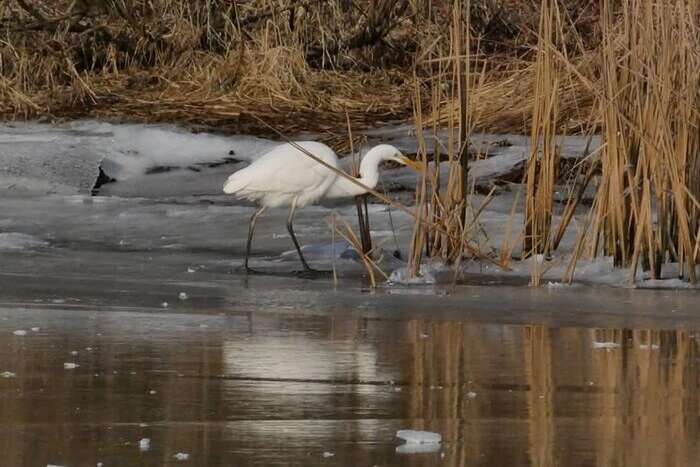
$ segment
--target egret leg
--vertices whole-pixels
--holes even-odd
[[[252,246],[252,242],[257,221],[260,215],[267,209],[264,205],[254,213],[251,217],[249,225],[249,229],[244,266],[247,273],[255,272],[247,266],[249,262],[249,258]]]
[[[292,203],[288,220],[287,224],[287,228],[295,247],[297,251],[304,269],[306,273],[314,272],[318,272],[311,268],[310,268],[303,255],[293,229],[293,221],[296,209],[296,203],[297,201],[295,197]]]

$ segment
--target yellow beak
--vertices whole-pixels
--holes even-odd
[[[400,159],[403,164],[415,171],[419,173],[423,173],[425,170],[423,165],[422,162],[412,160],[407,157],[401,155]]]

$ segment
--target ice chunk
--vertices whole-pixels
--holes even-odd
[[[27,335],[27,331],[25,330],[16,330],[12,333],[16,336],[25,336]]]
[[[65,364],[64,362],[64,369],[69,370],[75,369],[79,367],[79,365],[75,363],[70,362],[66,362]]]
[[[31,330],[33,332],[39,332],[40,330],[40,328],[38,327],[32,327]]]
[[[470,399],[473,399],[477,397],[477,393],[472,391],[471,391],[467,393],[467,397]]]
[[[139,449],[142,451],[148,451],[150,448],[150,439],[148,438],[144,438],[139,441]]]
[[[397,446],[395,452],[399,454],[412,454],[431,453],[439,451],[441,448],[441,444],[437,443],[408,443]]]
[[[612,342],[598,342],[596,341],[592,343],[593,350],[594,349],[601,349],[608,350],[615,349],[620,347],[622,346],[618,343]]]
[[[334,456],[336,455],[332,452],[326,451],[327,452],[323,452],[322,456],[325,458],[329,458]]]
[[[396,437],[405,440],[409,444],[437,444],[441,443],[442,439],[441,435],[437,433],[425,431],[413,430],[400,430],[396,432]]]
[[[184,461],[189,459],[189,455],[190,454],[181,452],[176,454],[172,457],[179,461]]]
[[[182,300],[187,300],[188,298],[188,294],[185,292],[180,292],[178,296],[179,299]]]
[[[166,308],[170,305],[169,304],[168,302],[162,302],[161,305],[161,307]]]
[[[15,378],[16,376],[16,374],[12,372],[6,371],[2,373],[0,373],[0,377],[8,379],[11,378]]]
[[[445,280],[449,275],[451,269],[447,266],[438,262],[427,264],[421,264],[419,270],[417,277],[410,277],[410,275],[407,267],[398,268],[391,273],[389,280],[390,283],[411,285],[430,284],[435,284]]]

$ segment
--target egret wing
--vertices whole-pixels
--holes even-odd
[[[273,149],[246,168],[234,173],[227,182],[224,189],[227,193],[237,193],[243,196],[277,194],[299,194],[317,189],[325,183],[329,183],[335,177],[334,173],[290,144],[284,144]],[[337,159],[333,151],[322,143],[308,142],[300,142],[299,145],[318,158],[335,167],[337,163]]]

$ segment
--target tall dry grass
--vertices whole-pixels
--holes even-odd
[[[696,266],[699,260],[700,224],[699,184],[700,136],[697,131],[700,124],[700,76],[697,72],[700,62],[700,17],[697,3],[686,0],[663,1],[631,0],[618,4],[609,0],[603,0],[602,82],[604,93],[601,99],[604,147],[601,158],[602,172],[590,234],[592,240],[591,253],[614,256],[616,265],[630,268],[633,281],[641,264],[652,279],[660,279],[663,265],[670,262],[679,262],[681,277],[696,283]]]
[[[469,139],[474,128],[473,108],[470,104],[474,89],[479,87],[484,78],[483,70],[473,69],[471,14],[471,1],[454,0],[450,33],[444,41],[448,46],[446,50],[440,41],[435,42],[423,52],[417,66],[428,70],[429,79],[422,81],[416,73],[416,89],[414,95],[414,119],[418,143],[418,156],[425,166],[425,175],[419,181],[416,192],[416,211],[430,222],[415,223],[410,250],[409,271],[414,275],[418,274],[423,258],[439,258],[448,264],[458,264],[466,252],[483,256],[477,245],[473,244],[474,214],[468,201],[469,186],[468,179]],[[438,136],[442,117],[446,123],[449,137],[446,146],[441,145]],[[424,113],[439,117],[424,121]],[[428,88],[427,99],[422,91],[423,86]],[[445,109],[441,108],[444,102],[452,103]],[[431,137],[430,141],[425,140],[426,131]],[[424,101],[428,103],[429,110],[424,110]]]
[[[559,157],[557,143],[559,92],[559,84],[556,69],[558,65],[555,53],[561,22],[557,2],[553,0],[542,0],[536,63],[536,83],[533,95],[533,115],[530,136],[530,155],[527,163],[526,176],[525,231],[523,253],[533,256],[550,254],[552,249],[551,228],[554,204],[553,198],[558,168]]]
[[[459,160],[465,135],[458,131],[469,120],[471,129],[479,128],[500,112],[490,113],[500,105],[512,105],[510,114],[530,128],[531,150],[525,177],[525,216],[523,253],[548,256],[560,243],[580,204],[582,194],[589,184],[597,182],[597,195],[574,252],[569,277],[573,276],[576,261],[587,252],[591,256],[614,256],[616,266],[629,268],[634,279],[640,266],[654,279],[661,278],[663,265],[678,262],[682,278],[695,283],[700,250],[700,121],[700,28],[700,7],[693,1],[600,0],[599,46],[590,50],[563,1],[542,0],[539,11],[538,43],[523,69],[531,70],[519,81],[519,97],[507,93],[515,88],[489,84],[493,77],[486,65],[477,86],[471,86],[465,97],[458,92],[441,93],[438,89],[460,90],[460,75],[454,72],[455,50],[466,49],[466,61],[474,68],[474,63],[483,63],[476,48],[461,36],[462,46],[455,46],[453,33],[449,54],[430,57],[433,62],[431,111],[415,111],[419,128],[445,126],[451,134],[446,157],[449,164]],[[466,232],[456,208],[468,205],[463,185],[450,180],[440,194],[438,174],[419,187],[418,203],[437,223]],[[597,128],[602,132],[602,149],[578,169],[576,176],[565,179],[559,176],[557,137],[570,131],[588,133]],[[458,243],[453,246],[428,232],[414,236],[414,244],[441,246],[431,253],[455,264],[463,255]],[[553,228],[555,186],[561,183],[570,196],[557,229]],[[537,285],[546,266],[538,262],[533,271],[533,284]],[[508,263],[510,251],[499,254],[501,265]],[[451,177],[462,173],[449,171]],[[487,96],[494,100],[483,103]]]

